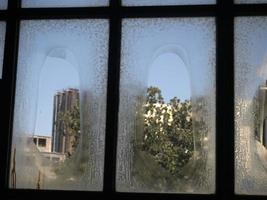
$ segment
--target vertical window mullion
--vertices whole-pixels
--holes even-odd
[[[17,50],[19,31],[19,21],[16,15],[13,14],[18,12],[16,12],[20,3],[20,0],[12,0],[14,1],[9,1],[7,14],[6,35],[5,48],[3,66],[3,78],[1,86],[2,92],[0,103],[0,108],[2,117],[0,140],[1,155],[0,160],[0,190],[3,191],[8,187],[9,169],[10,158],[12,135],[12,127],[13,117],[14,99],[16,75]]]
[[[216,73],[217,81],[217,108],[216,123],[217,127],[216,144],[216,167],[216,178],[217,198],[222,199],[233,199],[234,191],[234,73],[233,50],[233,35],[234,31],[233,16],[233,1],[218,0],[217,27],[217,69]]]
[[[119,100],[119,91],[120,69],[120,57],[121,35],[121,19],[119,14],[120,12],[120,1],[116,0],[110,0],[110,26],[109,45],[108,76],[107,101],[107,105],[106,118],[107,116],[106,125],[105,152],[104,173],[104,186],[103,191],[107,194],[112,193],[114,194],[116,190],[115,186],[116,178],[116,159],[117,137],[117,132]]]

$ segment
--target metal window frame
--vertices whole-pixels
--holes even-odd
[[[217,0],[217,5],[192,5],[170,6],[159,6],[121,7],[121,0],[110,0],[109,7],[64,8],[20,8],[21,0],[9,0],[8,9],[0,11],[0,20],[6,21],[6,35],[3,68],[3,76],[0,80],[0,87],[1,91],[0,106],[1,119],[0,128],[0,193],[12,199],[20,199],[28,196],[47,198],[58,196],[59,197],[77,197],[77,195],[83,195],[89,198],[96,199],[103,197],[107,197],[110,199],[151,199],[155,200],[160,199],[169,200],[173,199],[214,200],[251,200],[266,199],[266,196],[244,195],[238,195],[234,193],[234,91],[234,17],[239,16],[267,16],[267,4],[234,4],[233,0]],[[121,40],[121,22],[123,18],[142,18],[165,17],[202,17],[204,16],[216,18],[216,136],[216,190],[215,194],[178,194],[126,193],[116,192],[115,187],[117,134],[119,98],[120,62]],[[73,18],[101,18],[110,20],[108,71],[108,79],[107,98],[105,152],[104,175],[104,186],[102,192],[78,191],[34,190],[28,189],[8,189],[9,168],[11,149],[13,116],[16,81],[19,29],[19,22],[23,19],[71,19]]]

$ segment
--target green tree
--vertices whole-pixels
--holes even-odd
[[[57,123],[62,125],[63,127],[63,135],[68,136],[71,138],[71,143],[73,151],[77,146],[79,141],[80,135],[80,110],[79,101],[77,101],[77,103],[68,110],[67,111],[63,111],[59,113],[59,117]],[[68,155],[71,156],[73,152],[67,152]]]
[[[171,99],[168,103],[165,102],[160,89],[156,87],[150,87],[147,89],[146,100],[143,108],[144,110],[144,131],[142,143],[136,147],[140,150],[136,151],[139,157],[144,159],[138,160],[141,162],[138,169],[142,168],[143,174],[145,170],[140,166],[144,165],[144,161],[149,159],[151,164],[155,162],[163,168],[162,171],[154,170],[153,175],[157,171],[158,177],[160,174],[164,174],[165,180],[170,179],[168,173],[173,176],[178,177],[183,177],[183,167],[186,165],[193,154],[194,143],[193,142],[192,117],[192,108],[191,101],[188,100],[182,101],[175,97]],[[79,101],[73,108],[60,114],[58,122],[62,124],[64,128],[64,134],[74,136],[76,140],[73,140],[73,147],[76,148],[79,140],[80,124],[80,120]]]
[[[147,96],[146,103],[144,106],[144,136],[142,146],[142,150],[149,153],[159,164],[173,175],[178,177],[182,176],[182,169],[189,160],[193,153],[193,142],[192,119],[192,106],[190,101],[186,99],[183,103],[175,97],[171,99],[169,103],[165,103],[161,93],[161,89],[154,87],[149,87],[147,90]]]

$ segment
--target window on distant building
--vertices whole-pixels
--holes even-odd
[[[38,146],[43,147],[47,146],[46,145],[46,139],[42,138],[39,138],[38,141]]]

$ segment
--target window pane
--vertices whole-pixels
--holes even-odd
[[[213,18],[175,18],[171,19],[158,18],[154,19],[129,19],[123,20],[122,39],[122,58],[120,90],[119,121],[119,128],[117,158],[117,172],[116,185],[118,191],[127,192],[211,193],[215,192],[215,68],[215,23]]]
[[[0,22],[0,79],[2,78],[2,74],[3,62],[4,50],[5,38],[6,26],[6,22]]]
[[[267,107],[266,85],[267,75],[267,17],[239,17],[235,19],[235,133],[235,178],[235,192],[241,194],[267,194],[267,131],[266,127]]]
[[[109,0],[22,0],[22,7],[26,8],[29,7],[78,7],[95,6],[108,6],[109,2]]]
[[[216,2],[216,0],[123,0],[123,5],[128,6],[143,6],[160,5],[193,5],[210,4],[215,4]]]
[[[96,19],[92,20],[27,20],[21,22],[18,64],[13,132],[12,155],[10,177],[10,188],[16,188],[75,190],[102,190],[103,180],[104,147],[105,129],[106,97],[108,42],[108,20]]]
[[[1,10],[6,9],[7,9],[7,7],[8,1],[6,0],[0,0],[0,8]]]
[[[254,4],[263,3],[267,3],[267,0],[235,0],[235,3],[240,4],[240,3],[245,4]]]

